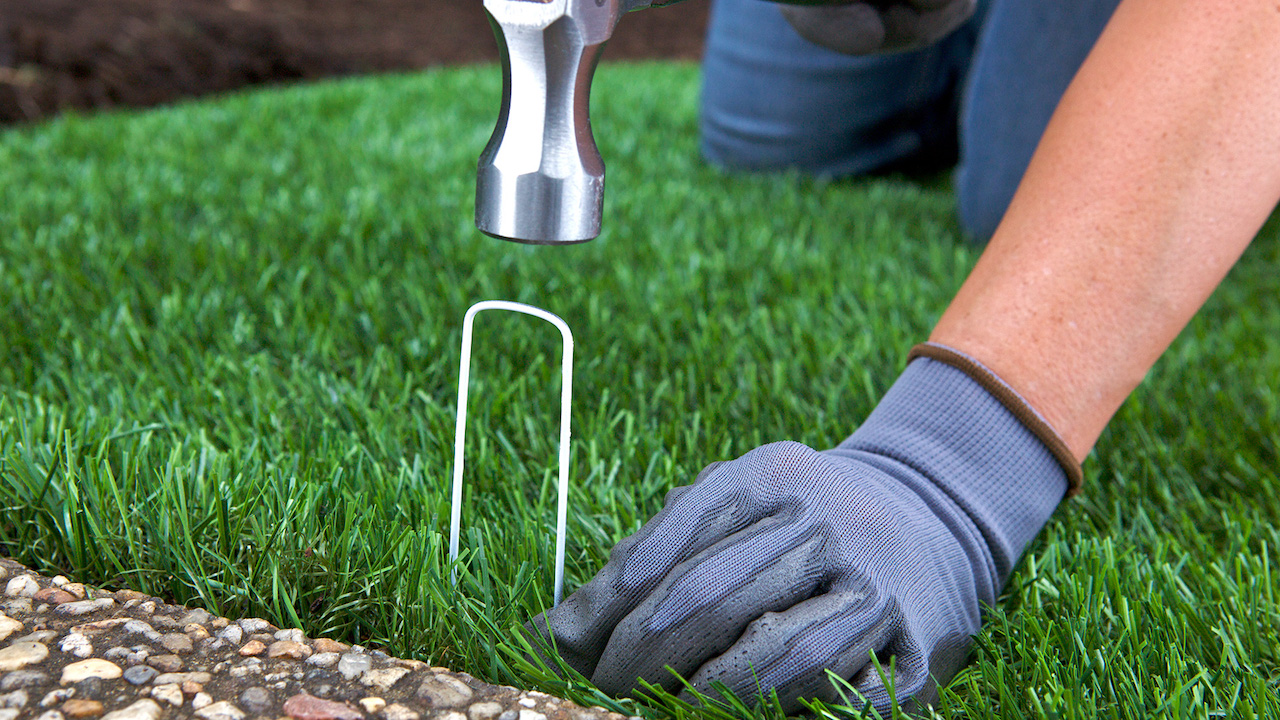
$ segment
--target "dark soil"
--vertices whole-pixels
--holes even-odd
[[[452,64],[494,61],[498,53],[480,0],[0,0],[0,123],[35,121],[69,108],[86,109],[150,105],[252,85]],[[696,0],[666,8],[632,13],[623,20],[604,54],[607,60],[659,57],[696,58],[701,51],[707,11],[707,0]]]

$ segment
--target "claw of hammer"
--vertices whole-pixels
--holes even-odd
[[[558,244],[582,242],[596,237],[600,230],[604,185],[604,165],[593,138],[589,116],[589,91],[599,55],[623,12],[636,3],[625,0],[485,0],[484,5],[500,45],[504,76],[503,102],[497,126],[478,163],[475,225],[488,235],[524,243]]]

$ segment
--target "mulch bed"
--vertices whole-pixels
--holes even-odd
[[[496,60],[497,49],[480,0],[5,0],[0,15],[0,123],[31,122],[65,110],[147,106],[259,84]],[[701,53],[708,3],[703,0],[628,15],[605,51],[606,60],[661,57],[693,59]]]

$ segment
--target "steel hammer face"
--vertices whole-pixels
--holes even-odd
[[[504,86],[500,115],[491,139],[479,159],[476,198],[476,225],[481,231],[498,238],[533,244],[560,244],[581,242],[595,238],[600,232],[604,185],[604,165],[593,138],[589,116],[590,86],[600,54],[623,12],[620,0],[485,0],[484,5],[501,49]]]

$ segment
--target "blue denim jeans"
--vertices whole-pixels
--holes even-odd
[[[791,29],[774,3],[763,0],[714,0],[703,67],[702,150],[708,161],[732,170],[796,169],[821,176],[848,176],[912,165],[930,166],[957,159],[956,186],[961,223],[976,240],[985,242],[994,231],[1061,96],[1120,0],[981,0],[975,18],[940,43],[913,52],[853,58],[810,44]]]

